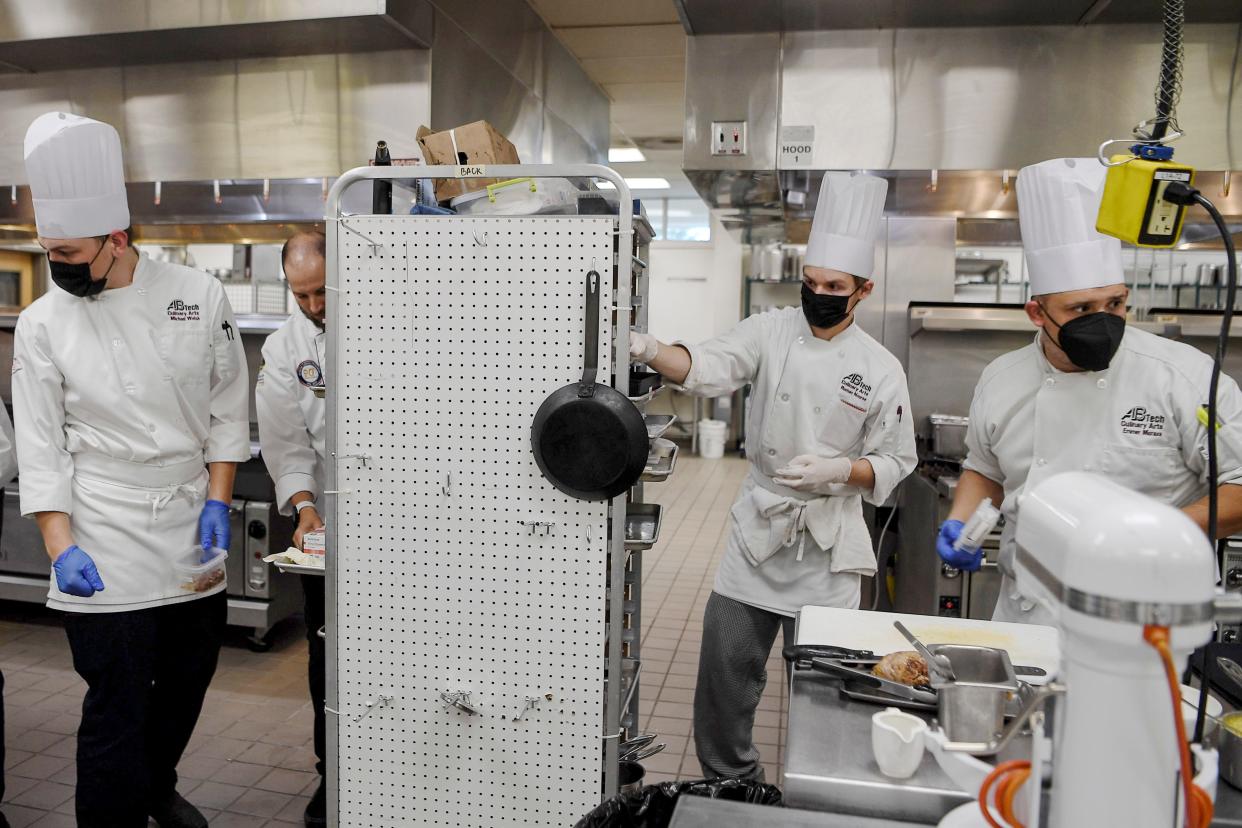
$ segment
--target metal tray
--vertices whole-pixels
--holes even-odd
[[[653,459],[649,456],[648,463],[639,479],[643,482],[663,482],[674,472],[679,451],[679,447],[674,443],[672,452],[667,456]]]
[[[651,548],[659,539],[662,522],[662,507],[657,504],[628,504],[625,520],[625,547],[629,550],[643,550]]]
[[[646,414],[644,418],[649,439],[653,440],[662,437],[665,432],[675,423],[677,419],[675,415],[655,414]]]
[[[278,562],[273,562],[272,565],[282,572],[308,575],[325,576],[326,572],[326,567],[316,567]]]

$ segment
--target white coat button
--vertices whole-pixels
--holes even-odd
[[[1055,385],[1055,379],[1051,377],[1047,377],[1044,382],[1046,386],[1051,387]]]
[[[125,386],[125,393],[131,395],[135,393],[135,389],[133,385],[129,385]]]
[[[1038,458],[1037,461],[1037,465],[1042,466],[1046,465],[1046,461],[1047,462],[1045,458]]]
[[[817,405],[814,409],[814,413],[818,414],[822,413],[822,408],[818,406]]]
[[[1107,380],[1102,378],[1097,381],[1097,387],[1104,390],[1107,386]]]
[[[148,290],[140,288],[136,292],[140,295],[146,295],[147,291]]]
[[[804,338],[800,335],[796,341],[800,344],[804,344]]]
[[[767,453],[768,453],[769,456],[775,456],[777,450],[773,449],[768,449]]]
[[[112,344],[114,348],[118,348],[122,347],[123,343],[121,339],[117,338],[112,340]]]
[[[788,402],[791,396],[787,393],[783,393],[781,396],[781,401],[784,402]]]

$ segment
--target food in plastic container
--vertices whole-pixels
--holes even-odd
[[[302,551],[309,555],[323,556],[326,551],[326,533],[322,530],[307,532],[303,535],[303,540]]]
[[[203,553],[201,547],[194,547],[173,563],[180,589],[189,592],[204,592],[210,590],[223,583],[226,577],[225,562],[229,556],[227,550],[216,548],[210,550],[211,557],[205,562],[202,561]]]

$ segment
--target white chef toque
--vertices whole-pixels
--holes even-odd
[[[1108,286],[1124,283],[1120,241],[1097,232],[1096,224],[1107,171],[1095,158],[1064,158],[1051,160],[1021,168],[1017,182],[1020,229],[1028,268],[1032,296]]]
[[[111,125],[69,113],[49,112],[38,117],[27,130],[24,146],[25,164],[33,201],[38,235],[45,238],[74,239],[100,236],[130,227],[130,218],[124,181],[123,159],[119,135]]]
[[[822,181],[804,260],[804,265],[841,271],[856,276],[869,279],[873,277],[875,244],[879,235],[888,185],[885,179],[861,173],[826,172]]]

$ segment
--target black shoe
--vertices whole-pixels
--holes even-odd
[[[327,825],[326,818],[326,792],[324,780],[321,778],[318,788],[309,802],[304,814],[305,825],[309,828],[319,828]]]
[[[169,797],[159,804],[152,807],[150,815],[161,828],[208,828],[208,822],[199,810],[175,791]]]
[[[0,828],[10,828],[10,825],[3,813],[0,813]]]

